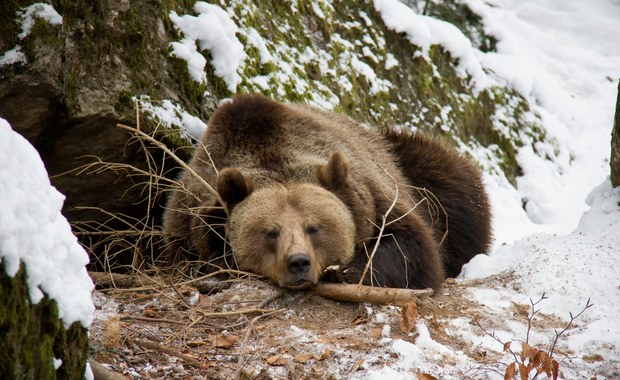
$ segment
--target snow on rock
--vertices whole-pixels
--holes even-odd
[[[26,55],[23,52],[21,46],[15,46],[15,47],[7,51],[0,56],[0,67],[7,65],[11,65],[19,62],[26,63],[27,61]]]
[[[380,14],[386,26],[394,31],[406,34],[410,42],[421,48],[426,55],[431,45],[440,45],[444,48],[455,58],[459,60],[457,68],[461,76],[471,75],[479,86],[487,86],[488,79],[475,55],[475,51],[470,41],[457,27],[450,23],[430,17],[416,14],[411,8],[397,0],[374,0],[374,7]]]
[[[73,234],[67,221],[60,212],[65,198],[51,185],[46,171],[38,153],[22,136],[14,132],[6,120],[0,118],[0,202],[0,260],[9,276],[15,276],[22,262],[25,264],[31,302],[37,303],[46,295],[55,300],[58,306],[59,315],[66,329],[76,321],[87,327],[91,324],[94,308],[91,298],[91,293],[94,287],[85,267],[89,260],[88,256]]]
[[[162,100],[158,106],[149,96],[143,95],[138,98],[134,97],[132,100],[137,100],[142,111],[153,118],[163,126],[167,128],[174,126],[180,127],[187,137],[196,141],[200,140],[204,134],[207,128],[207,124],[197,117],[192,115],[186,111],[179,105],[167,99]]]
[[[34,3],[18,12],[17,16],[21,25],[21,32],[16,36],[22,40],[29,36],[35,24],[37,18],[45,21],[52,25],[60,25],[63,23],[63,19],[51,5],[43,3]],[[27,63],[27,58],[21,47],[18,45],[0,55],[0,67],[19,63]]]
[[[47,21],[50,25],[61,25],[63,22],[63,18],[51,5],[43,3],[34,3],[27,7],[19,13],[21,20],[21,27],[22,31],[18,34],[18,38],[23,39],[30,35],[37,18]]]
[[[226,12],[218,6],[200,1],[193,6],[198,16],[187,15],[179,16],[174,10],[168,15],[177,29],[183,33],[184,38],[179,42],[171,42],[173,50],[171,54],[187,61],[190,76],[197,82],[206,83],[207,79],[205,71],[206,59],[199,51],[209,50],[212,57],[212,63],[215,74],[224,79],[230,91],[235,92],[238,84],[242,81],[237,71],[247,57],[243,46],[236,36],[238,28]]]

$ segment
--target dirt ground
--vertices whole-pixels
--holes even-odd
[[[397,340],[414,343],[420,334],[415,323],[407,325],[403,320],[401,307],[340,302],[320,297],[309,291],[284,291],[262,280],[249,278],[235,281],[226,289],[202,295],[190,285],[97,290],[95,294],[96,315],[91,328],[91,356],[100,363],[128,378],[161,379],[333,379],[364,378],[370,371],[388,367],[398,367],[398,362],[405,359],[388,344]],[[485,349],[483,345],[471,345],[471,339],[453,332],[448,321],[458,319],[472,326],[470,330],[482,337],[491,339],[490,332],[503,328],[508,319],[526,324],[531,305],[511,305],[511,315],[499,316],[467,295],[468,287],[481,285],[474,283],[465,284],[449,279],[438,295],[417,301],[418,320],[423,320],[431,339],[461,355],[459,359],[450,354],[434,355],[436,370],[411,373],[411,378],[430,379],[443,377],[442,368],[455,366],[463,355],[472,361],[470,367],[457,370],[447,378],[486,378],[485,373],[505,371],[507,360],[498,341],[496,351]],[[538,314],[533,328],[544,329],[555,328],[566,323],[556,318]],[[502,286],[502,280],[497,280],[494,286]]]

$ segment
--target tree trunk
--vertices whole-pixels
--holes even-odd
[[[611,141],[611,159],[610,163],[611,169],[611,178],[612,186],[616,187],[620,186],[620,82],[619,80],[618,89],[618,93],[616,105],[614,124]]]
[[[31,304],[24,264],[13,278],[6,274],[4,265],[0,263],[0,379],[79,379],[84,377],[88,353],[88,331],[78,322],[73,323],[68,330],[64,328],[62,320],[59,318],[56,303],[46,296],[37,304]],[[55,368],[55,358],[62,361],[59,367]]]

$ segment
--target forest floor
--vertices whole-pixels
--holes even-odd
[[[442,290],[433,296],[418,300],[416,321],[407,322],[401,307],[341,302],[323,298],[310,291],[283,291],[260,279],[250,278],[233,281],[229,288],[202,295],[189,285],[97,290],[93,296],[96,307],[95,319],[91,327],[91,356],[100,363],[128,378],[167,379],[171,378],[248,379],[327,379],[370,378],[391,373],[400,377],[425,379],[444,378],[501,378],[514,358],[503,351],[503,343],[494,338],[494,330],[510,330],[506,325],[515,322],[526,326],[533,306],[514,304],[507,305],[508,315],[501,315],[475,301],[468,292],[470,287],[487,287],[500,288],[509,286],[509,278],[491,277],[484,280],[467,281],[447,280]],[[531,324],[533,330],[562,329],[567,323],[554,316],[537,313]],[[561,351],[558,346],[555,356],[568,357],[574,353]]]

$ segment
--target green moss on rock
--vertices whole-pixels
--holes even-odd
[[[68,329],[64,329],[63,322],[59,319],[56,303],[46,296],[37,305],[30,302],[25,268],[23,263],[15,276],[11,277],[6,274],[4,264],[0,264],[0,337],[0,353],[0,374],[8,379],[51,379],[82,378],[85,372],[88,355],[88,331],[78,322],[73,323]],[[54,358],[62,360],[62,364],[58,369],[54,368]]]

